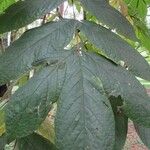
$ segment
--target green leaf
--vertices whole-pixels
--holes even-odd
[[[1,0],[0,3],[0,14],[8,7],[14,3],[15,3],[15,0]]]
[[[128,118],[121,112],[119,108],[123,105],[123,102],[121,98],[119,96],[118,98],[111,96],[113,97],[110,97],[111,106],[112,106],[114,112],[115,120],[115,141],[114,150],[122,150],[124,146],[126,139],[127,135],[128,123]]]
[[[54,61],[56,56],[57,58],[58,52],[63,50],[65,46],[67,46],[73,37],[77,23],[76,21],[72,20],[61,20],[57,22],[51,22],[44,25],[40,27],[27,31],[20,39],[15,42],[8,48],[4,54],[0,56],[0,84],[6,83],[13,79],[15,79],[22,75],[24,73],[28,71],[34,66],[45,63],[49,63],[51,62],[47,62],[46,58],[51,57]]]
[[[118,11],[114,8],[109,5],[107,0],[81,0],[81,2],[86,9],[88,10],[95,16],[103,23],[107,25],[112,29],[116,29],[117,32],[124,35],[125,36],[131,39],[136,40],[138,40],[137,39],[134,32],[133,28],[126,18]]]
[[[56,142],[59,149],[64,150],[81,150],[85,149],[96,150],[101,149],[108,150],[112,150],[115,134],[114,136],[115,127],[112,109],[110,103],[105,94],[101,85],[97,84],[101,82],[97,77],[99,73],[92,59],[83,52],[82,54],[76,51],[67,59],[67,64],[66,79],[58,102],[58,106],[56,118],[55,122],[56,132]]]
[[[138,17],[142,18],[144,20],[147,14],[147,7],[149,6],[147,6],[149,2],[145,0],[125,0],[125,1],[129,8],[129,13],[130,11],[134,12],[134,14],[138,15]]]
[[[149,148],[150,148],[150,128],[146,128],[142,126],[140,126],[136,124],[134,124],[136,131],[145,145]]]
[[[51,108],[51,104],[56,101],[59,97],[60,92],[64,81],[66,66],[65,68],[65,63],[59,59],[58,58],[58,63],[53,64],[48,66],[44,68],[33,76],[27,83],[27,84],[18,89],[11,98],[6,108],[6,130],[8,138],[11,140],[29,135],[30,134],[39,127],[39,125],[43,122]]]
[[[55,145],[51,143],[51,142],[39,135],[35,133],[33,134],[23,138],[19,139],[17,143],[19,150],[56,150],[56,149]]]
[[[119,66],[114,64],[110,61],[109,61],[105,58],[101,57],[97,57],[96,53],[95,55],[94,53],[92,57],[94,61],[95,59],[95,64],[97,64],[100,70],[99,72],[99,76],[102,81],[104,88],[107,92],[109,96],[114,96],[116,97],[121,96],[124,101],[123,106],[122,104],[121,111],[122,111],[132,120],[136,122],[140,125],[150,127],[150,103],[150,99],[147,94],[145,89],[135,77],[129,72],[123,68]]]
[[[145,22],[146,21],[143,21],[135,17],[134,16],[133,22],[134,20],[134,24],[136,27],[137,31],[137,35],[140,40],[140,41],[142,45],[143,46],[149,50],[150,52],[150,31],[147,26]]]
[[[17,29],[26,25],[48,13],[65,1],[65,0],[29,0],[25,0],[23,1],[19,1],[16,3],[12,5],[6,10],[4,14],[0,15],[0,33],[2,33],[15,29]]]
[[[124,96],[124,100],[127,102],[122,106],[124,107],[122,107],[125,114],[132,120],[136,122],[140,125],[147,127],[150,127],[150,119],[149,121],[150,113],[150,109],[149,111],[150,105],[150,97],[148,97],[148,96],[141,93],[140,94],[138,93],[129,93],[128,95]]]
[[[132,71],[135,75],[141,77],[145,79],[150,80],[150,66],[142,56],[126,42],[118,36],[113,33],[109,30],[101,26],[91,22],[85,21],[82,24],[81,28],[81,32],[83,32],[87,37],[96,47],[100,49],[110,58],[118,64],[121,62],[124,62],[125,66],[129,67],[128,68],[128,70]]]
[[[148,6],[150,4],[150,0],[145,0]]]
[[[147,29],[147,33],[145,33],[141,30],[136,31],[139,33],[137,33],[143,47],[144,46],[149,52],[150,50],[150,31],[148,30]]]

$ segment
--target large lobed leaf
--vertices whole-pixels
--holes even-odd
[[[28,135],[38,128],[49,112],[51,104],[52,103],[58,100],[58,109],[55,123],[56,125],[56,143],[59,149],[64,150],[89,149],[96,150],[100,148],[106,150],[111,150],[115,147],[122,147],[124,143],[124,137],[117,146],[115,141],[115,122],[124,123],[119,125],[125,129],[122,133],[118,130],[116,130],[116,134],[126,136],[126,128],[127,122],[121,116],[121,120],[117,117],[113,115],[112,107],[115,114],[118,104],[111,105],[108,99],[112,96],[116,97],[120,96],[124,103],[119,104],[121,113],[124,112],[127,116],[140,125],[150,127],[150,99],[146,93],[144,88],[138,81],[132,73],[133,73],[146,79],[150,79],[150,70],[149,66],[143,58],[130,46],[120,38],[109,30],[96,24],[85,21],[80,23],[74,20],[59,20],[61,21],[48,23],[41,27],[26,32],[19,40],[12,44],[0,58],[0,84],[2,84],[17,78],[22,74],[29,70],[34,66],[39,66],[41,63],[43,66],[33,77],[12,96],[7,106],[6,113],[6,122],[7,134],[10,139],[20,138]],[[82,33],[86,35],[97,47],[103,50],[112,61],[105,57],[96,53],[86,52],[80,45],[70,50],[66,50],[64,49],[73,37],[76,29],[80,29]],[[114,63],[114,62],[119,63],[119,61],[124,61],[131,72],[124,68]]]
[[[22,137],[33,132],[46,116],[50,107],[50,103],[58,99],[58,108],[56,120],[56,130],[57,144],[58,148],[67,150],[68,149],[76,149],[91,148],[95,150],[99,147],[107,150],[111,150],[114,144],[115,134],[113,113],[109,101],[107,97],[112,96],[121,96],[124,101],[121,111],[123,110],[130,118],[141,125],[144,125],[150,128],[150,119],[149,121],[150,113],[150,102],[149,98],[146,94],[145,90],[138,81],[131,73],[100,55],[93,53],[79,52],[77,47],[72,53],[72,50],[68,51],[69,55],[62,60],[43,69],[37,74],[24,86],[17,91],[12,97],[7,107],[6,116],[7,120],[6,121],[7,132],[10,138]],[[106,91],[109,96],[104,93]],[[59,86],[61,87],[58,92]]]
[[[90,59],[89,60],[84,53],[84,57],[77,52],[70,51],[68,57],[59,63],[54,64],[47,67],[43,69],[31,79],[26,85],[21,88],[12,96],[11,100],[7,106],[6,115],[6,120],[7,134],[10,139],[19,138],[32,133],[38,126],[46,116],[48,112],[50,107],[50,103],[55,101],[55,100],[59,99],[58,110],[56,122],[56,128],[57,144],[60,149],[76,149],[91,148],[96,150],[98,147],[102,147],[105,149],[111,149],[114,143],[113,139],[114,135],[114,122],[112,110],[109,101],[106,96],[101,86],[100,87],[98,83],[96,86],[98,73],[96,68],[93,68],[93,65]],[[65,68],[65,64],[67,65]]]

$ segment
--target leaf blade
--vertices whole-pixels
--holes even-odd
[[[107,25],[112,29],[115,29],[120,33],[129,38],[137,41],[137,39],[134,32],[133,28],[126,18],[118,11],[114,9],[114,8],[110,6],[108,1],[107,0],[103,1],[93,0],[94,1],[88,0],[81,0],[81,2],[85,7],[86,8],[103,23]]]
[[[145,89],[137,79],[129,72],[125,69],[115,64],[111,61],[104,57],[93,53],[93,56],[91,53],[91,56],[98,66],[100,70],[99,73],[99,77],[101,80],[103,84],[104,88],[108,95],[109,96],[114,96],[116,97],[121,96],[122,100],[124,100],[124,102],[121,108],[121,109],[125,114],[126,116],[130,118],[134,121],[140,125],[147,127],[150,127],[150,119],[149,121],[150,115],[150,109],[149,111],[150,105],[150,99],[148,95],[147,94]]]
[[[104,93],[100,89],[100,91],[94,85],[97,82],[95,74],[96,69],[87,57],[83,53],[83,56],[77,56],[76,51],[69,59],[69,65],[67,66],[68,70],[67,78],[65,81],[60,98],[58,102],[58,107],[56,119],[55,123],[56,129],[56,142],[58,147],[62,150],[68,150],[73,149],[71,150],[82,149],[89,149],[96,150],[100,148],[103,149],[111,150],[114,143],[114,126],[113,113],[109,102]]]
[[[47,63],[47,58],[51,58],[53,61],[58,55],[62,55],[63,53],[61,54],[58,52],[63,50],[65,46],[67,46],[71,40],[74,34],[77,23],[76,21],[72,20],[61,20],[61,21],[49,23],[41,27],[36,28],[26,32],[24,35],[10,46],[3,55],[0,56],[0,84],[6,83],[12,80],[17,78],[24,73],[30,70],[33,66],[34,65],[39,63],[36,62]]]
[[[26,136],[30,134],[39,127],[39,125],[43,122],[51,108],[51,104],[57,100],[63,84],[65,73],[65,64],[58,65],[56,64],[53,66],[49,66],[44,68],[36,74],[28,81],[28,83],[20,88],[15,93],[11,98],[11,99],[8,104],[5,111],[6,113],[6,129],[7,135],[10,140],[12,140]]]
[[[146,128],[142,126],[137,125],[139,124],[134,124],[136,131],[138,134],[140,138],[147,147],[150,148],[150,128]]]
[[[25,1],[19,1],[11,6],[6,10],[4,14],[0,15],[0,33],[2,33],[10,31],[14,29],[16,29],[20,28],[24,26],[41,17],[51,11],[63,2],[65,1],[63,0],[31,0],[33,1],[27,0],[23,0]]]
[[[120,108],[123,104],[123,102],[121,98],[119,97],[115,98],[117,97],[110,97],[109,100],[110,98],[111,105],[113,109],[115,118],[115,141],[114,150],[120,150],[124,148],[122,147],[124,147],[127,135],[128,125],[128,118],[119,110],[119,106]]]
[[[134,49],[126,42],[118,36],[113,33],[109,30],[103,27],[91,22],[85,21],[83,21],[81,27],[81,32],[86,35],[86,36],[95,46],[103,51],[107,56],[118,64],[121,62],[119,61],[123,61],[130,71],[134,73],[137,76],[139,76],[147,80],[150,80],[150,66],[144,58]],[[90,31],[89,29],[90,27]]]

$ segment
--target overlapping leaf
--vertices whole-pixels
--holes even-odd
[[[41,27],[31,30],[26,33],[17,41],[13,45],[7,49],[6,53],[2,55],[0,60],[2,64],[0,68],[1,70],[1,81],[4,82],[8,81],[17,77],[21,74],[30,69],[31,69],[32,65],[38,65],[42,63],[44,65],[49,65],[35,76],[24,86],[17,91],[13,96],[10,103],[8,104],[6,113],[7,115],[6,120],[7,132],[10,139],[12,139],[30,134],[36,129],[46,116],[50,108],[50,104],[59,97],[58,92],[61,87],[61,82],[63,81],[65,72],[64,69],[65,63],[63,62],[57,66],[57,65],[61,59],[67,57],[68,52],[63,49],[69,43],[72,38],[76,28],[76,22],[73,20],[60,20],[62,21],[47,24]],[[37,32],[39,35],[38,37],[36,36]],[[52,67],[55,63],[56,66]],[[68,33],[65,37],[65,33]],[[6,66],[7,70],[4,70]],[[58,80],[60,76],[60,81]]]
[[[130,71],[131,71],[137,76],[139,76],[145,79],[150,80],[150,66],[142,56],[134,49],[127,43],[118,36],[113,33],[109,30],[92,22],[84,21],[82,27],[81,25],[81,30],[92,43],[99,48],[110,58],[117,63],[123,61]]]
[[[98,74],[98,69],[94,65],[92,60],[85,54],[81,55],[76,51],[71,57],[70,55],[68,62],[66,79],[60,96],[60,100],[58,102],[58,109],[56,119],[56,135],[58,148],[62,150],[66,150],[89,149],[96,150],[100,148],[104,150],[111,150],[113,146],[114,142],[114,135],[115,129],[114,124],[113,113],[109,101],[105,95],[103,88],[99,83],[101,83],[99,79],[97,78]]]
[[[139,136],[145,145],[149,148],[150,148],[150,128],[146,128],[142,126],[140,126],[136,124],[134,125],[137,132]]]
[[[32,0],[25,0],[23,1],[19,1],[16,3],[12,5],[6,10],[4,14],[0,15],[0,33],[2,33],[15,29],[17,29],[26,25],[39,18],[48,13],[58,6],[63,2],[66,0]]]
[[[65,75],[65,65],[63,62],[60,62],[56,63],[46,67],[40,71],[24,86],[17,91],[11,98],[6,110],[6,124],[7,134],[9,138],[9,139],[14,140],[12,139],[23,137],[30,134],[39,127],[39,126],[46,117],[50,109],[51,104],[56,101],[59,97],[60,92],[64,81]],[[58,60],[60,60],[59,57]]]
[[[51,142],[39,135],[34,133],[34,134],[28,136],[20,139],[18,140],[17,145],[19,149],[20,150],[57,150],[55,146]]]
[[[150,127],[150,103],[150,99],[147,94],[145,90],[145,89],[135,77],[129,72],[123,68],[117,65],[114,65],[111,61],[109,62],[106,58],[98,57],[95,55],[92,56],[92,57],[95,62],[100,68],[100,77],[104,85],[105,90],[108,92],[108,95],[117,97],[120,95],[124,101],[124,102],[121,108],[122,108],[125,114],[134,121],[141,125],[143,125],[149,127]]]
[[[112,7],[109,5],[107,0],[81,0],[81,2],[85,8],[86,8],[103,23],[107,25],[112,29],[116,29],[116,31],[131,39],[136,40],[137,40],[132,26],[131,25],[126,19],[126,18],[123,17],[120,12],[116,10]]]
[[[45,59],[49,57],[54,58],[58,55],[58,51],[63,51],[64,47],[68,45],[72,38],[76,28],[77,22],[73,20],[60,20],[62,21],[48,23],[44,25],[41,27],[36,28],[26,32],[20,39],[15,42],[8,48],[4,54],[0,56],[0,84],[6,83],[13,79],[15,79],[19,76],[27,71],[32,68],[32,65],[34,65],[42,63],[47,63]]]
[[[118,98],[112,96],[112,97],[109,98],[111,103],[112,108],[113,108],[115,119],[115,141],[114,150],[122,150],[124,146],[126,139],[127,135],[128,123],[128,118],[121,112],[120,108],[123,104],[123,102],[121,98],[120,97],[116,97]]]

